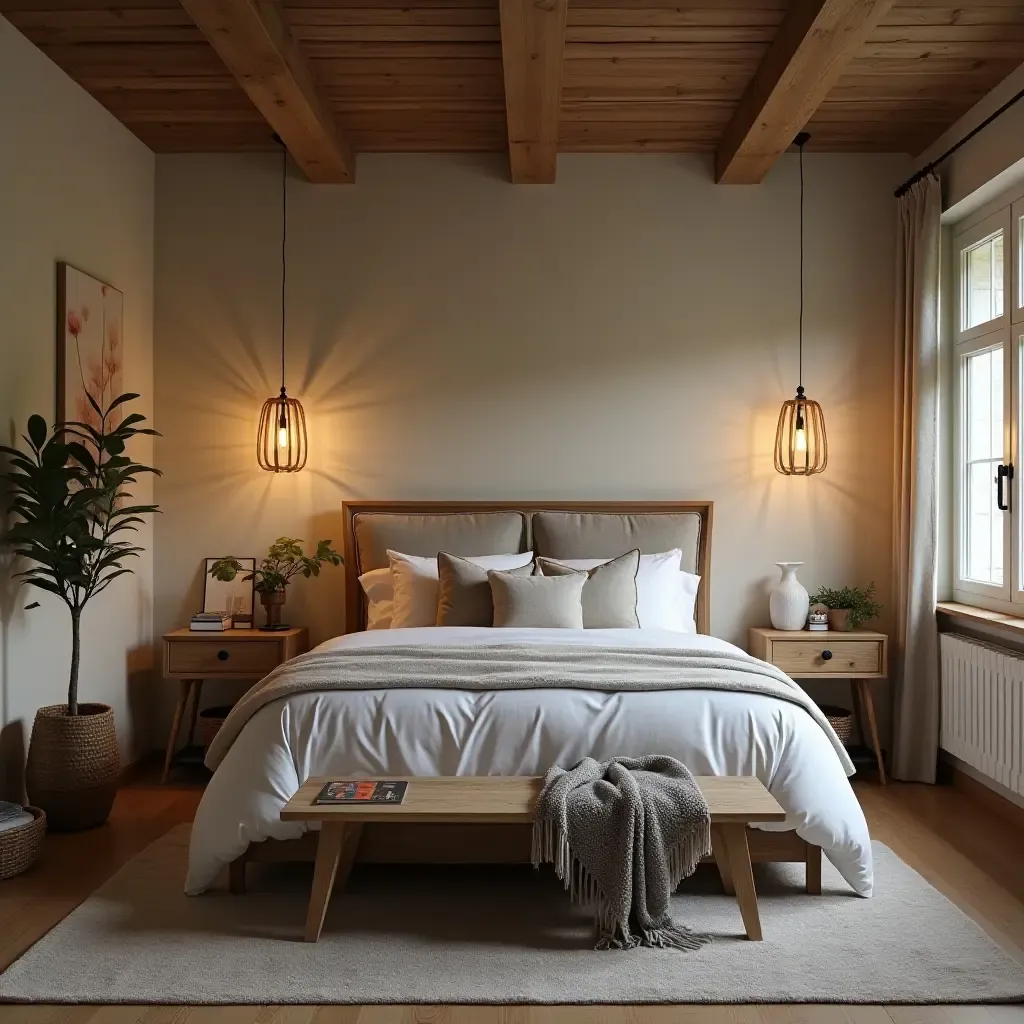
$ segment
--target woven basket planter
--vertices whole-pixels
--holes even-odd
[[[39,708],[34,722],[26,769],[26,788],[32,804],[45,810],[50,830],[63,831],[86,829],[102,824],[109,815],[118,785],[120,765],[112,708],[102,704],[79,704],[79,715],[69,717],[66,704]]]
[[[208,749],[218,733],[231,709],[231,706],[215,706],[203,709],[199,714],[198,725],[199,734],[203,747]]]
[[[821,705],[820,709],[844,746],[850,744],[853,734],[853,715],[851,711],[837,706],[827,705]]]

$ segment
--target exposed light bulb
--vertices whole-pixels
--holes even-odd
[[[278,446],[283,449],[288,447],[288,432],[286,427],[280,427],[278,433]]]
[[[795,438],[794,445],[795,451],[802,452],[807,452],[807,445],[806,430],[802,427],[798,427],[795,432]]]

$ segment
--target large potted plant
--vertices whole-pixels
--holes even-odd
[[[342,556],[331,548],[331,540],[319,540],[313,555],[305,556],[300,538],[279,537],[270,547],[268,553],[255,571],[244,576],[245,580],[253,580],[266,614],[266,630],[287,629],[287,625],[281,623],[281,609],[285,601],[287,587],[293,577],[300,574],[306,578],[319,575],[323,563],[337,566],[343,562]],[[226,557],[215,560],[208,573],[220,581],[231,582],[243,568],[237,558]]]
[[[39,708],[34,721],[26,769],[26,787],[31,802],[45,810],[51,828],[69,830],[97,826],[107,819],[116,791],[120,767],[112,708],[99,703],[80,703],[78,691],[83,610],[119,577],[134,571],[124,563],[144,550],[123,538],[144,522],[142,515],[157,511],[157,506],[132,504],[129,489],[141,473],[159,472],[133,461],[125,452],[133,436],[157,432],[140,426],[146,418],[138,412],[122,417],[121,406],[139,396],[128,393],[115,398],[105,410],[89,395],[97,424],[73,422],[51,427],[38,415],[30,416],[24,438],[27,452],[0,445],[11,466],[3,476],[8,486],[13,523],[0,540],[33,564],[16,575],[21,581],[57,596],[69,607],[71,630],[71,657],[67,703]]]

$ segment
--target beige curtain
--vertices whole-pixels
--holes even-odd
[[[939,276],[941,191],[938,179],[930,174],[899,199],[896,293],[894,562],[895,622],[893,676],[895,686],[892,773],[898,780],[935,782],[939,727],[938,641],[935,616],[937,538],[938,413],[939,375]]]

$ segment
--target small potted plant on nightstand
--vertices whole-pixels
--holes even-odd
[[[10,511],[15,521],[0,540],[33,564],[17,575],[21,581],[57,596],[69,608],[71,624],[71,658],[67,703],[40,708],[35,716],[26,768],[26,787],[31,802],[44,810],[52,829],[83,829],[101,824],[108,817],[116,791],[120,769],[113,710],[105,704],[78,702],[82,610],[117,578],[133,571],[125,562],[143,551],[123,538],[144,522],[142,515],[158,511],[157,505],[133,505],[128,487],[143,473],[158,473],[156,469],[136,463],[125,454],[128,443],[138,434],[157,434],[139,426],[146,418],[137,412],[120,419],[120,407],[139,395],[123,393],[104,410],[87,394],[94,416],[92,423],[70,422],[50,428],[39,414],[29,417],[25,438],[28,452],[0,445],[0,451],[9,458],[10,468],[3,476],[11,495]]]
[[[874,600],[876,589],[873,581],[867,588],[849,587],[834,590],[823,586],[811,598],[812,603],[820,603],[828,608],[829,625],[832,630],[846,632],[858,628],[865,622],[878,616],[882,610],[882,605]]]
[[[343,563],[343,557],[331,548],[330,540],[320,540],[312,556],[303,555],[302,540],[280,536],[270,547],[267,555],[256,570],[242,578],[255,580],[254,585],[266,612],[266,630],[288,629],[287,625],[281,623],[281,609],[285,601],[287,587],[294,576],[300,574],[306,578],[318,576],[324,563],[336,566]],[[215,579],[226,582],[232,581],[243,568],[236,558],[228,557],[216,560],[208,572]]]

